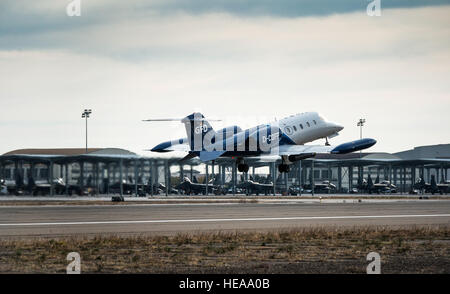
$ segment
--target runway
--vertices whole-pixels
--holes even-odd
[[[103,234],[125,235],[136,234],[169,234],[210,231],[261,230],[283,229],[316,226],[343,226],[378,225],[396,226],[409,225],[450,225],[450,201],[442,200],[416,200],[414,201],[398,201],[339,203],[296,202],[282,203],[250,203],[168,204],[104,205],[0,206],[0,238],[29,237],[53,237],[70,235],[77,236]]]

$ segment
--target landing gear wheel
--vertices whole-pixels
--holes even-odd
[[[291,170],[290,169],[289,165],[284,164],[280,164],[278,167],[279,172],[282,173],[287,173]]]
[[[239,172],[243,172],[247,173],[249,170],[249,166],[246,164],[238,164],[238,170]]]

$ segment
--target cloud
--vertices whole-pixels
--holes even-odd
[[[138,18],[144,18],[149,19],[154,17],[181,14],[196,15],[222,13],[248,18],[257,17],[272,17],[291,18],[315,16],[326,16],[337,14],[357,12],[364,14],[369,1],[361,0],[346,0],[342,1],[328,0],[281,0],[277,1],[267,0],[133,0],[126,1],[114,0],[81,0],[82,17],[66,17],[66,7],[71,0],[62,1],[46,0],[37,1],[19,0],[2,0],[0,4],[0,35],[22,34],[26,35],[33,33],[65,30],[69,32],[75,28],[94,25],[101,23],[106,24]],[[382,9],[423,7],[450,4],[450,0],[390,0],[381,2]]]
[[[379,140],[374,150],[395,151],[425,144],[441,143],[448,135],[445,126],[450,124],[448,108],[450,45],[449,6],[418,8],[386,9],[380,18],[370,18],[363,12],[303,17],[259,16],[243,17],[236,14],[214,11],[195,14],[186,12],[156,13],[151,18],[138,8],[135,13],[119,11],[115,21],[93,20],[82,25],[75,24],[23,33],[1,35],[0,41],[0,107],[2,111],[0,131],[3,137],[2,151],[24,147],[75,147],[84,145],[84,123],[81,118],[83,108],[92,108],[94,112],[90,121],[90,146],[121,147],[139,152],[167,139],[186,136],[180,124],[145,124],[140,120],[151,117],[183,116],[198,108],[208,116],[224,118],[226,122],[246,126],[303,111],[318,111],[330,120],[343,124],[346,128],[335,142],[344,142],[360,135],[355,122],[361,116],[368,118],[364,133]],[[57,11],[51,2],[43,11]],[[61,21],[70,23],[73,19],[64,16]]]

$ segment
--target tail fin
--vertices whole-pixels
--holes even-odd
[[[186,131],[191,151],[204,151],[204,138],[208,133],[208,136],[214,135],[215,132],[209,123],[201,113],[196,112],[182,119],[181,122],[185,124]]]

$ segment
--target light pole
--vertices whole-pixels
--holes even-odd
[[[363,124],[367,121],[363,118],[362,118],[358,120],[357,126],[361,127],[360,128],[360,139],[362,139],[362,127],[365,125]],[[360,159],[361,157],[361,149],[360,151]]]
[[[82,118],[85,118],[86,126],[86,153],[88,153],[88,125],[87,123],[91,113],[92,113],[92,110],[90,109],[85,109],[83,113],[82,114]]]
[[[363,128],[364,124],[366,121],[366,120],[362,118],[358,120],[357,126],[361,127],[360,128],[360,139],[362,139],[362,126]]]

